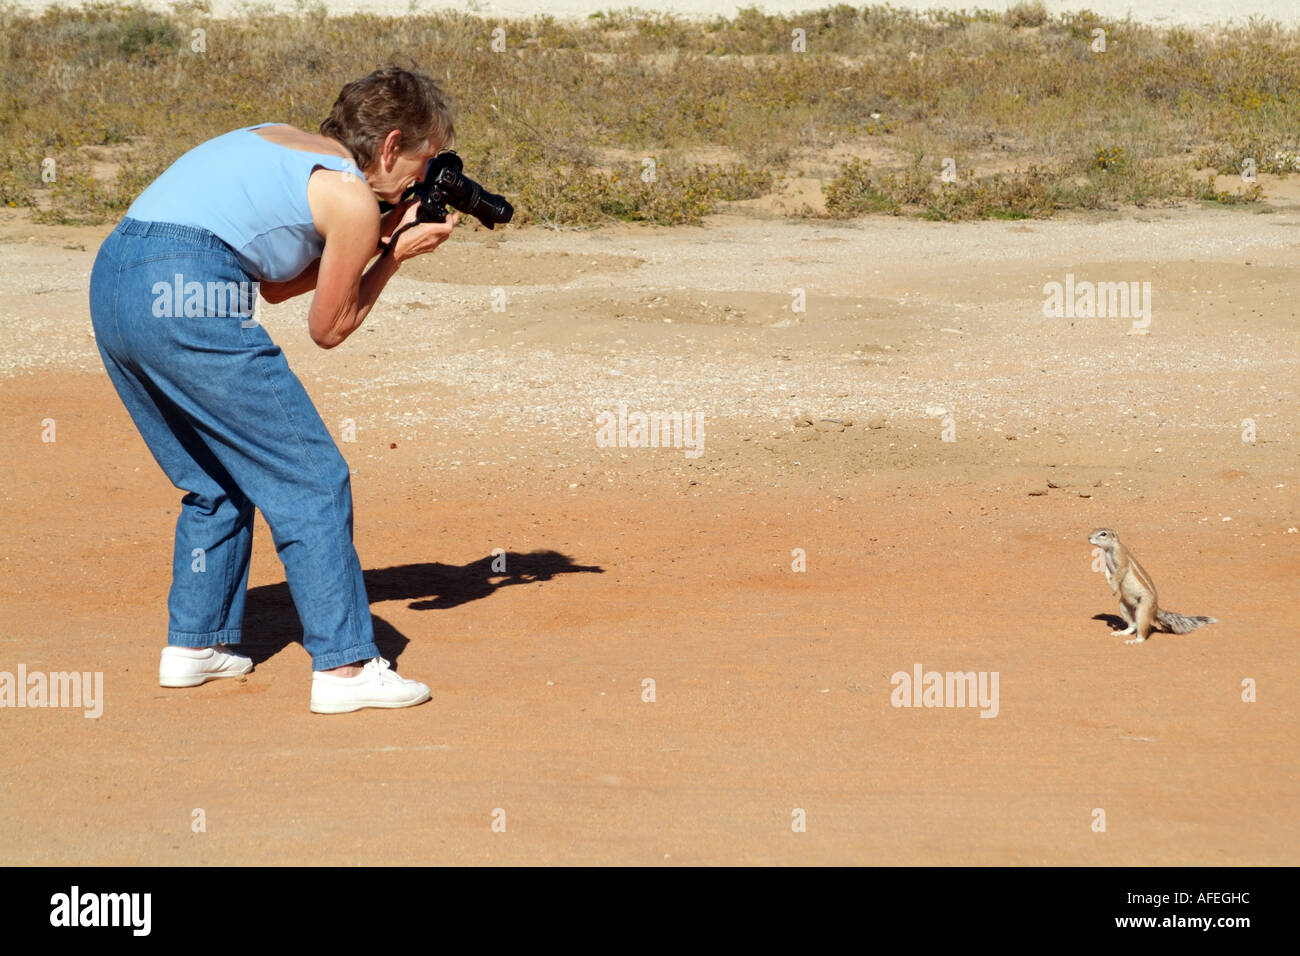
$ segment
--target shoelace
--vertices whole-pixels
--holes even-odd
[[[382,657],[376,657],[367,662],[362,669],[365,671],[369,671],[376,674],[380,683],[390,683],[403,681],[400,677],[390,669],[390,662]]]

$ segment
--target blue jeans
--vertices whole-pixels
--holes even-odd
[[[352,540],[353,520],[349,469],[307,393],[264,328],[253,319],[257,288],[231,248],[205,229],[127,219],[101,245],[90,278],[90,308],[98,348],[115,389],[161,469],[184,494],[176,528],[167,643],[188,648],[239,643],[252,546],[254,509],[260,509],[270,528],[303,629],[303,640],[317,671],[378,657],[362,571]]]

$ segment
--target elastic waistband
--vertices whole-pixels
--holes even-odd
[[[156,236],[175,239],[235,254],[234,250],[223,240],[208,230],[196,227],[164,222],[142,221],[127,217],[118,224],[116,231],[129,235],[146,236]]]

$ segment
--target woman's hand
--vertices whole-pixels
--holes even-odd
[[[400,263],[416,256],[431,252],[447,239],[459,221],[460,212],[453,212],[444,223],[419,223],[415,220],[419,204],[414,204],[402,217],[399,228],[389,235],[396,234],[396,243],[392,250],[392,254],[396,262]]]
[[[419,203],[418,199],[412,199],[393,207],[387,212],[382,215],[380,223],[380,241],[384,246],[390,242],[392,235],[408,216],[409,211]]]

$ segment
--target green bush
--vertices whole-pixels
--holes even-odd
[[[296,16],[251,11],[232,19],[212,20],[206,0],[178,0],[166,14],[111,1],[48,9],[38,15],[0,5],[0,204],[41,208],[56,220],[85,221],[116,216],[126,195],[193,145],[236,127],[270,120],[316,129],[344,83],[390,61],[424,68],[443,82],[453,98],[461,151],[470,174],[514,199],[521,221],[582,224],[606,221],[696,222],[721,202],[768,192],[779,177],[806,166],[835,169],[824,190],[830,216],[909,212],[941,218],[1045,214],[1054,209],[1197,200],[1205,190],[1191,175],[1197,163],[1225,174],[1240,173],[1242,158],[1253,157],[1260,172],[1300,171],[1300,33],[1258,21],[1209,33],[1106,19],[1086,10],[1051,16],[1036,2],[997,12],[914,11],[843,5],[784,16],[751,9],[703,22],[654,13],[602,13],[576,23],[545,16],[507,22],[451,12],[403,17],[331,16],[308,0]],[[1018,171],[939,188],[930,156],[951,156]],[[117,180],[90,177],[80,149],[108,145],[125,172]],[[664,163],[654,186],[638,182],[627,155],[691,157]],[[69,178],[55,189],[39,183],[40,160],[48,155]],[[1091,32],[1104,28],[1111,53],[1092,53]],[[489,40],[496,26],[505,28],[506,51],[494,52]],[[194,29],[207,30],[205,53],[190,48]],[[804,30],[808,52],[793,52],[791,32]],[[876,167],[845,160],[870,148]]]

